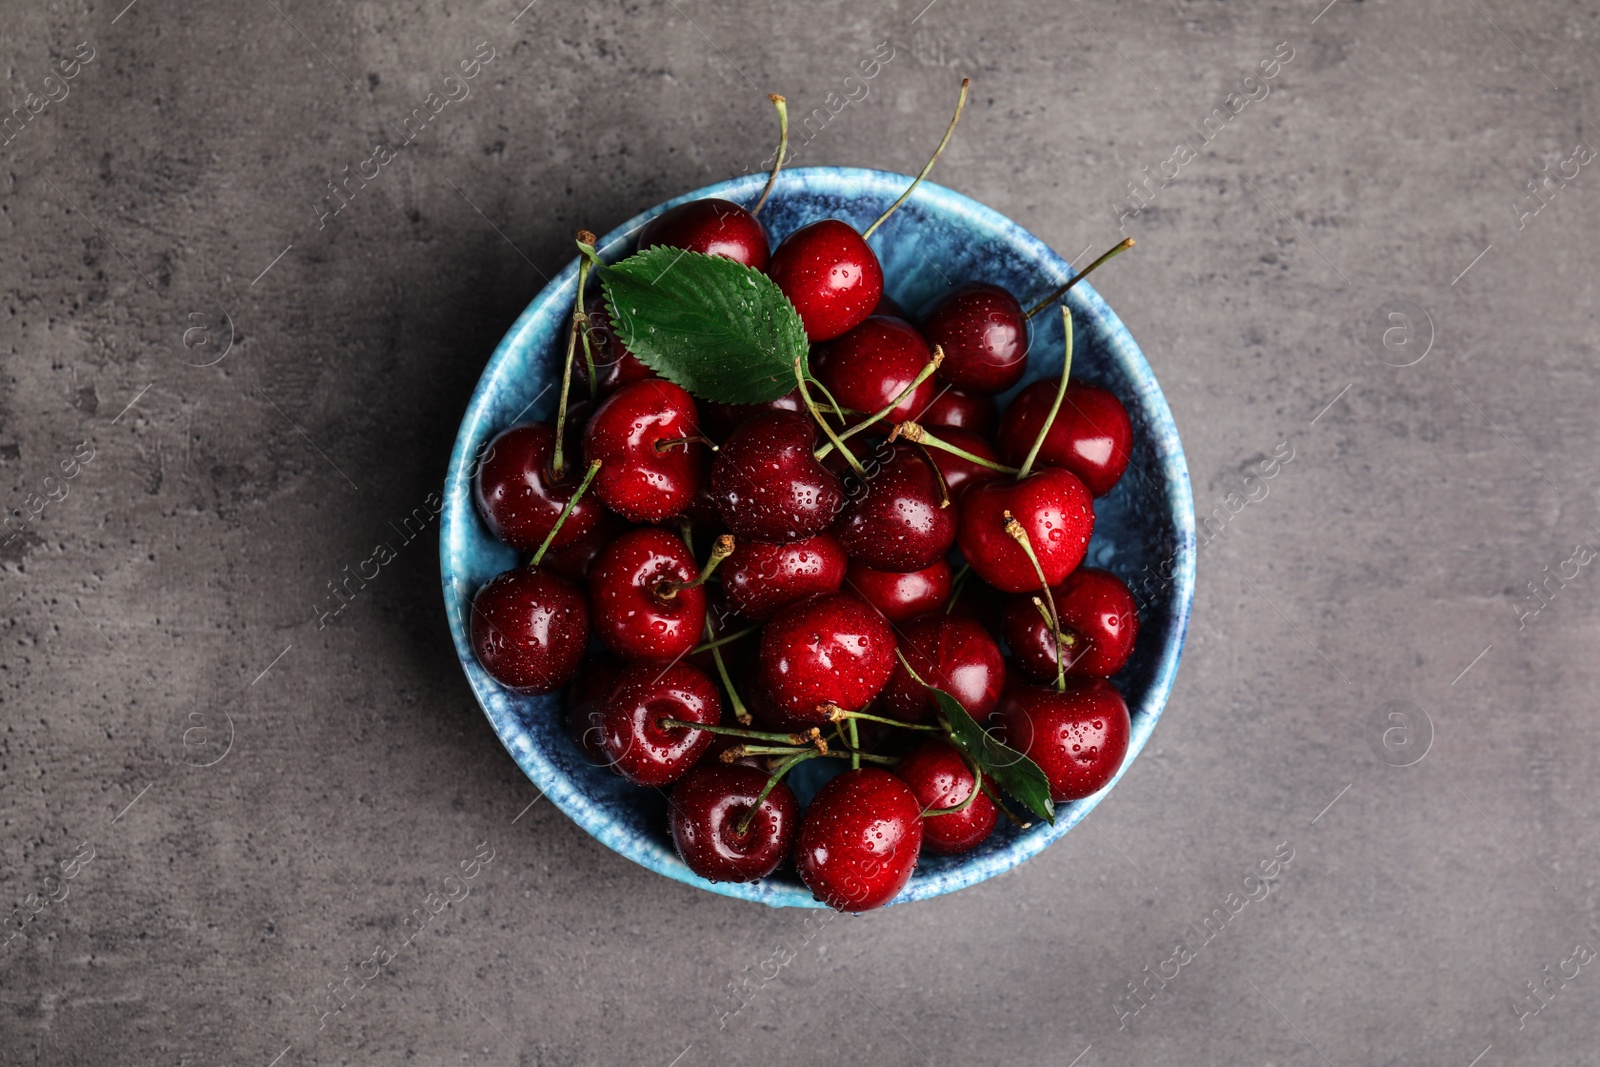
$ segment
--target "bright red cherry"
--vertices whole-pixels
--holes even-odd
[[[967,393],[948,386],[941,386],[936,392],[933,400],[924,411],[913,417],[921,424],[930,428],[944,427],[970,431],[975,434],[988,435],[993,431],[998,419],[998,405],[993,396]],[[937,436],[946,437],[945,433],[939,432]]]
[[[1007,690],[993,716],[1006,743],[1037,763],[1049,781],[1052,797],[1058,804],[1086,798],[1108,785],[1121,766],[1129,745],[1131,725],[1127,707],[1119,692],[1103,678],[1070,684],[1066,691],[1016,684]]]
[[[848,562],[844,549],[830,533],[824,532],[807,539],[783,544],[775,544],[750,540],[738,542],[734,551],[721,566],[719,572],[730,605],[741,614],[755,621],[767,621],[783,607],[816,594],[837,591],[843,583]]]
[[[1132,425],[1125,407],[1112,393],[1095,386],[1075,383],[1069,385],[1057,415],[1039,451],[1036,462],[1070,470],[1082,480],[1095,498],[1108,494],[1128,467],[1132,444]],[[1007,408],[1001,421],[999,444],[1002,461],[1011,466],[1019,465],[1033,445],[1055,399],[1059,382],[1041,380],[1023,389]]]
[[[676,660],[700,642],[705,620],[705,589],[701,586],[686,586],[699,575],[694,557],[679,537],[661,528],[644,527],[628,531],[604,549],[592,565],[589,582],[591,616],[597,636],[612,650],[627,659]]]
[[[470,638],[479,663],[500,685],[526,693],[548,693],[565,685],[577,672],[588,637],[589,613],[580,587],[546,568],[528,566],[506,571],[485,585],[476,593],[471,606]]]
[[[1083,560],[1095,521],[1091,496],[1081,481],[1067,470],[1046,467],[1019,481],[1008,477],[972,485],[962,496],[958,540],[962,552],[980,578],[1005,592],[1020,593],[1041,589],[1039,579],[1024,549],[1006,532],[1005,513],[1012,513],[1027,534],[1044,574],[1046,584],[1057,585]]]
[[[1027,318],[1015,297],[1000,287],[984,283],[971,283],[941,298],[923,315],[921,328],[930,345],[940,346],[946,355],[938,377],[961,389],[980,394],[1002,393],[1017,383],[1025,372],[1029,343]]]
[[[904,572],[880,571],[856,562],[851,563],[845,577],[846,586],[876,608],[894,625],[943,607],[951,592],[952,574],[948,563],[941,559],[920,571]]]
[[[596,497],[614,512],[635,523],[659,523],[686,510],[705,477],[706,455],[703,443],[688,439],[700,435],[694,400],[684,388],[664,380],[646,380],[625,385],[603,401],[589,421],[584,434],[584,452],[587,462],[604,461],[592,487]]]
[[[657,664],[636,664],[623,672],[601,716],[602,744],[609,761],[622,776],[635,784],[660,787],[675,781],[691,767],[711,743],[712,733],[697,728],[662,725],[665,719],[715,726],[721,715],[721,698],[713,682],[698,669],[680,661],[663,669]]]
[[[952,499],[958,499],[963,489],[969,484],[1004,477],[1001,473],[948,451],[930,446],[928,450],[945,481]],[[972,454],[995,463],[1000,463],[998,452],[988,439],[974,432],[957,428],[945,427],[936,431],[935,436]]]
[[[817,437],[816,423],[802,414],[770,410],[745,421],[729,435],[714,460],[711,477],[712,491],[725,523],[738,540],[751,539],[779,543],[800,540],[822,532],[832,523],[844,499],[839,479],[813,456]]]
[[[878,305],[883,293],[883,273],[876,255],[857,231],[838,219],[824,219],[801,228],[784,239],[773,253],[766,271],[797,309],[812,343],[835,339],[866,319]]]
[[[1110,677],[1126,664],[1139,632],[1136,604],[1126,585],[1108,571],[1082,566],[1051,592],[1061,619],[1062,638],[1068,649],[1064,674],[1069,677]],[[1027,593],[1010,598],[1002,614],[1001,632],[1020,671],[1027,677],[1043,683],[1056,678],[1055,636]]]
[[[968,852],[984,841],[992,831],[998,817],[998,810],[994,802],[978,789],[974,774],[958,750],[947,741],[940,739],[927,742],[902,759],[893,772],[908,784],[925,810],[957,807],[973,797],[964,811],[924,816],[923,847],[931,853],[953,855]]]
[[[844,772],[823,785],[805,812],[795,848],[795,863],[800,878],[816,899],[839,911],[860,912],[883,906],[899,894],[908,882],[919,857],[924,833],[923,806],[908,784],[887,771],[876,768],[863,768]]]
[[[497,435],[485,450],[474,477],[474,494],[480,514],[496,537],[522,552],[537,551],[586,473],[575,448],[567,448],[564,476],[556,480],[552,468],[555,437],[554,427],[543,422],[513,426]],[[595,534],[604,509],[592,495],[584,494],[552,541],[552,548],[565,547]]]
[[[869,416],[888,406],[910,386],[931,359],[931,350],[918,332],[900,319],[874,315],[834,340],[818,348],[811,357],[811,371],[841,406]],[[934,398],[936,387],[932,378],[927,378],[885,416],[890,423],[916,418]]]
[[[656,378],[657,374],[633,354],[616,334],[604,301],[600,296],[592,296],[585,304],[586,322],[584,330],[589,342],[590,354],[595,364],[597,381],[597,396],[603,398],[623,385],[636,381]],[[573,369],[574,393],[588,396],[588,362],[580,342],[574,353]]]
[[[900,628],[899,650],[923,681],[953,696],[979,722],[994,709],[1005,686],[1006,668],[998,646],[985,628],[973,620],[934,613],[909,622]],[[890,681],[880,693],[877,706],[883,714],[908,722],[932,722],[936,704],[928,688],[914,679],[897,658]]]
[[[800,807],[790,787],[780,781],[761,802],[744,833],[739,833],[740,825],[754,807],[769,778],[767,772],[748,766],[702,763],[689,771],[672,789],[669,807],[670,832],[679,855],[695,874],[715,882],[750,882],[769,876],[789,854],[800,820]]]
[[[957,538],[958,513],[942,487],[933,466],[917,447],[895,444],[879,468],[869,467],[866,480],[854,475],[844,481],[847,500],[833,529],[851,559],[880,570],[901,571],[922,570],[945,556]]]
[[[568,736],[591,764],[610,766],[602,744],[601,716],[613,693],[625,666],[623,661],[608,653],[601,653],[584,661],[571,687],[566,714]]]
[[[767,267],[770,256],[768,240],[763,224],[745,208],[724,199],[705,198],[680,204],[648,221],[640,232],[638,246],[641,251],[659,245],[724,257],[759,271]]]
[[[820,724],[827,721],[827,705],[836,705],[847,710],[861,710],[887,683],[896,661],[894,635],[887,621],[870,605],[851,593],[825,594],[785,608],[768,623],[761,636],[758,679],[778,709],[805,723]]]

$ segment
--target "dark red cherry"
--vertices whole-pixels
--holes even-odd
[[[800,807],[790,787],[780,781],[761,802],[743,835],[738,828],[755,804],[768,780],[767,772],[747,766],[702,763],[689,771],[671,790],[668,825],[679,856],[694,873],[713,882],[749,882],[769,876],[788,855],[800,821]]]
[[[1136,604],[1126,585],[1107,571],[1082,566],[1051,592],[1061,618],[1062,638],[1067,647],[1065,674],[1069,677],[1109,677],[1126,665],[1139,631]],[[1050,627],[1026,593],[1009,599],[1002,616],[1001,633],[1011,651],[1018,669],[1027,677],[1043,683],[1056,678],[1055,639]]]
[[[901,319],[873,315],[836,339],[816,349],[811,358],[812,371],[833,398],[842,406],[869,416],[886,407],[910,386],[931,359],[931,351],[921,335]],[[885,416],[890,423],[913,419],[928,406],[936,391],[935,381],[928,377]]]
[[[960,389],[981,394],[1001,393],[1015,385],[1025,372],[1029,345],[1027,318],[1015,297],[1004,289],[985,283],[970,283],[939,299],[922,317],[921,330],[930,345],[940,346],[946,355],[938,377]]]
[[[625,778],[639,785],[662,787],[678,779],[695,763],[711,743],[712,733],[691,727],[668,727],[661,722],[666,719],[714,726],[721,717],[721,698],[715,686],[703,672],[681,661],[663,668],[658,664],[635,664],[623,672],[601,716],[602,746],[615,769]]]
[[[880,571],[856,562],[851,563],[845,577],[845,586],[875,607],[894,625],[931,611],[942,609],[951,591],[952,574],[948,563],[942,559],[919,571],[905,572]]]
[[[872,315],[889,316],[909,322],[911,318],[900,304],[885,293],[880,299],[873,311]]]
[[[681,204],[669,209],[647,222],[640,232],[638,247],[641,251],[659,245],[724,257],[759,271],[767,267],[770,255],[767,235],[760,221],[743,207],[723,199],[704,198]]]
[[[555,431],[548,423],[530,423],[511,427],[495,437],[486,449],[474,477],[474,493],[479,511],[493,535],[522,552],[537,551],[586,473],[577,448],[567,448],[563,478],[555,479],[552,467]],[[593,535],[599,526],[604,508],[591,494],[584,494],[551,543],[553,548],[565,547]]]
[[[992,433],[998,420],[998,405],[993,396],[967,393],[943,384],[936,392],[933,400],[925,410],[914,418],[928,428],[946,427],[970,431],[975,434],[986,435]],[[941,437],[948,436],[936,429],[936,434]]]
[[[893,632],[881,613],[850,592],[821,595],[783,609],[763,630],[759,654],[759,681],[779,709],[804,723],[819,724],[826,722],[828,704],[850,710],[861,710],[886,683],[895,665]]]
[[[687,509],[705,476],[707,450],[702,442],[687,440],[699,435],[698,417],[692,396],[681,387],[665,380],[647,380],[624,385],[599,405],[584,432],[584,454],[587,462],[603,461],[593,485],[593,494],[611,510],[634,523],[657,523],[673,517]]]
[[[675,583],[694,581],[699,571],[693,556],[680,538],[662,528],[644,527],[627,532],[602,550],[592,566],[589,581],[590,608],[596,634],[607,647],[627,659],[676,660],[699,643],[704,626],[706,597],[703,586],[676,588]]]
[[[1127,707],[1119,692],[1103,678],[1071,683],[1064,693],[1048,687],[1014,685],[1007,690],[993,716],[1004,741],[1037,763],[1050,783],[1051,796],[1058,804],[1086,798],[1108,785],[1121,766],[1129,745],[1131,725]]]
[[[973,798],[964,811],[924,816],[923,848],[933,853],[951,855],[966,853],[980,844],[991,834],[998,817],[998,809],[992,800],[978,789],[974,773],[958,750],[947,741],[941,739],[927,742],[902,759],[893,772],[908,784],[925,810],[954,808]]]
[[[479,663],[499,684],[525,693],[547,693],[566,685],[577,672],[588,637],[589,614],[582,591],[577,585],[544,567],[527,567],[506,571],[479,589],[471,606],[470,636]]]
[[[702,432],[720,444],[739,425],[748,419],[766,411],[785,411],[802,413],[806,411],[800,393],[795,389],[774,400],[759,404],[725,404],[707,401],[699,402]]]
[[[899,650],[922,680],[954,697],[979,722],[994,709],[1005,686],[1006,670],[1000,650],[987,631],[973,620],[933,613],[907,623],[899,629]],[[936,704],[927,687],[915,680],[896,656],[892,677],[879,696],[877,707],[884,714],[907,722],[932,722]]]
[[[602,549],[628,528],[628,524],[611,512],[602,509],[600,519],[593,532],[576,542],[547,550],[541,564],[562,575],[580,581],[586,579],[593,562]]]
[[[928,450],[945,480],[952,499],[958,499],[963,489],[971,483],[1005,477],[1001,473],[945,450],[930,446]],[[1000,462],[997,450],[987,439],[974,432],[946,426],[936,431],[935,436],[972,454],[996,463]]]
[[[728,436],[712,464],[711,487],[724,521],[738,540],[747,538],[777,543],[800,540],[822,532],[832,523],[844,499],[838,478],[814,457],[818,429],[810,417],[792,412],[769,410],[744,422]]]
[[[842,585],[848,563],[844,549],[831,534],[825,532],[803,540],[782,544],[748,540],[737,543],[735,550],[720,567],[719,572],[730,605],[745,617],[764,622],[786,606],[815,594],[837,591]]]
[[[772,255],[766,271],[795,307],[812,343],[835,339],[866,319],[878,305],[883,293],[883,274],[876,255],[857,231],[838,219],[824,219],[793,232],[780,243]]]
[[[851,559],[880,570],[921,571],[943,557],[955,542],[958,522],[957,510],[943,490],[932,463],[914,446],[894,445],[880,467],[868,466],[868,478],[853,475],[844,482],[847,500],[833,529]]]
[[[1002,591],[1016,593],[1040,590],[1039,578],[1023,548],[1007,534],[1004,514],[1009,511],[1025,529],[1048,584],[1057,585],[1083,560],[1095,521],[1091,496],[1081,481],[1067,470],[1046,467],[1035,471],[1021,481],[1008,477],[971,485],[962,495],[958,539],[962,553],[980,577]]]
[[[573,365],[574,394],[588,395],[588,359],[592,358],[596,367],[597,396],[603,398],[623,385],[636,381],[657,378],[656,374],[633,354],[615,333],[610,316],[603,299],[592,295],[585,304],[586,322],[583,328],[589,343],[589,357],[585,356],[581,341],[575,350]]]
[[[907,784],[886,770],[865,768],[844,772],[823,785],[804,814],[795,848],[796,872],[815,898],[838,911],[861,912],[882,906],[898,895],[908,882],[919,858],[924,832],[921,802]]]
[[[585,659],[571,686],[565,720],[569,737],[590,763],[608,767],[610,763],[603,747],[602,714],[616,688],[620,676],[625,667],[623,661],[607,652]]]
[[[1036,462],[1069,470],[1081,479],[1095,498],[1103,496],[1113,488],[1128,466],[1132,443],[1132,425],[1125,407],[1113,394],[1094,385],[1070,384],[1038,454]],[[1041,380],[1023,389],[1007,408],[1001,421],[999,444],[1002,462],[1017,467],[1029,452],[1053,404],[1059,383]]]

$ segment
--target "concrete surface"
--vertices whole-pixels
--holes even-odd
[[[1560,1065],[1596,1063],[1600,989],[1600,819],[1594,791],[1600,578],[1587,556],[1597,546],[1596,171],[1599,10],[1570,0],[1289,3],[773,3],[363,2],[12,2],[0,6],[12,122],[4,148],[0,490],[14,526],[0,551],[0,888],[22,927],[0,952],[0,1062],[7,1064],[944,1064]],[[814,126],[801,161],[915,169],[942,126],[960,74],[976,78],[974,105],[936,174],[1076,255],[1132,234],[1141,245],[1098,279],[1158,369],[1185,436],[1199,510],[1227,518],[1202,554],[1192,639],[1170,707],[1145,755],[1087,825],[1008,877],[927,904],[814,924],[673,885],[600,847],[538,798],[487,729],[449,651],[431,528],[321,630],[329,586],[438,488],[461,409],[493,344],[586,227],[599,230],[671,194],[757,166],[770,154],[769,90],[811,115],[883,41],[894,53],[861,100]],[[493,56],[336,215],[323,195],[473,56]],[[1193,930],[1282,845],[1293,859],[1204,946]],[[467,864],[468,889],[391,961],[395,928]],[[1175,972],[1135,1014],[1128,983]],[[1249,476],[1283,442],[1294,455],[1268,483]],[[1167,167],[1134,215],[1126,187]]]

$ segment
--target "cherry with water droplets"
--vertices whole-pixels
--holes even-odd
[[[647,222],[640,232],[638,248],[642,251],[658,245],[722,257],[759,271],[767,268],[770,256],[768,237],[762,223],[747,210],[739,205],[720,198],[701,198],[668,209]]]
[[[699,436],[698,418],[693,398],[681,386],[662,380],[647,380],[624,385],[599,405],[584,431],[584,453],[587,461],[604,461],[594,484],[594,495],[612,511],[633,522],[657,523],[680,514],[689,506],[705,477],[706,453]]]
[[[941,347],[946,355],[938,377],[960,389],[979,394],[997,394],[1014,386],[1025,372],[1029,347],[1028,321],[1016,297],[1000,287],[985,283],[969,283],[939,299],[922,314],[921,331],[929,344]]]
[[[967,485],[1003,477],[1002,473],[947,450],[930,446],[928,451],[944,479],[951,497],[958,500]],[[988,439],[974,432],[956,428],[941,428],[937,433],[939,439],[981,458],[996,463],[1000,462],[998,451]]]
[[[623,672],[601,716],[602,745],[610,762],[623,777],[638,785],[661,787],[678,779],[697,761],[711,743],[712,733],[690,726],[665,726],[663,719],[708,726],[717,724],[721,716],[721,698],[710,678],[696,668],[680,661],[662,668],[657,664],[635,664]]]
[[[573,356],[573,379],[579,392],[587,396],[589,383],[588,362],[591,357],[595,365],[597,383],[595,393],[598,398],[604,398],[622,386],[637,381],[657,378],[656,373],[633,354],[615,332],[607,307],[600,296],[592,296],[585,303],[586,322],[582,328],[589,344],[589,357],[585,357],[581,344]]]
[[[998,810],[994,802],[978,788],[974,773],[959,751],[946,740],[927,741],[897,763],[893,773],[907,783],[925,810],[954,808],[966,803],[963,811],[924,815],[923,848],[934,854],[956,855],[968,852],[983,842],[993,830],[998,817]]]
[[[1070,684],[1063,693],[1052,687],[1013,685],[1005,692],[993,717],[1006,744],[1033,759],[1047,778],[1053,800],[1059,804],[1086,798],[1108,785],[1121,766],[1129,746],[1132,722],[1121,694],[1105,679],[1091,679]]]
[[[1083,559],[1095,523],[1091,495],[1076,475],[1062,469],[1046,467],[1020,480],[1005,478],[971,485],[962,496],[957,539],[962,552],[980,578],[1004,592],[1018,593],[1040,590],[1040,579],[1024,548],[1007,533],[1006,514],[1013,515],[1027,535],[1048,585],[1058,585]]]
[[[804,414],[807,410],[797,388],[773,400],[758,404],[727,404],[709,401],[699,401],[701,427],[704,434],[717,443],[722,443],[734,429],[748,419],[767,411],[786,411]]]
[[[845,586],[879,610],[891,624],[898,624],[943,607],[951,592],[952,574],[948,563],[942,558],[923,570],[907,572],[882,571],[852,561],[845,576]]]
[[[866,479],[854,474],[845,480],[846,502],[833,529],[851,559],[883,571],[920,571],[942,558],[956,541],[958,518],[933,464],[916,447],[898,444],[891,447],[881,465],[869,466]]]
[[[738,543],[733,553],[720,568],[720,577],[730,605],[742,615],[755,621],[766,621],[784,607],[815,594],[837,591],[843,583],[848,562],[844,549],[832,534],[824,532],[812,537],[783,544],[747,540]]]
[[[1071,383],[1040,447],[1036,462],[1071,471],[1082,480],[1094,497],[1103,497],[1114,487],[1129,465],[1132,445],[1132,423],[1124,405],[1110,392],[1094,385]],[[1033,446],[1055,400],[1059,383],[1041,380],[1023,389],[1007,408],[1000,422],[999,447],[1002,463],[1015,466],[1021,463]]]
[[[1064,669],[1065,677],[1109,677],[1124,667],[1132,652],[1139,631],[1136,604],[1125,583],[1107,571],[1082,566],[1051,591],[1067,650]],[[1002,616],[1001,634],[1010,649],[1016,665],[1023,675],[1040,682],[1054,681],[1057,673],[1055,634],[1026,593],[1009,599]]]
[[[695,581],[699,569],[693,555],[678,536],[657,527],[642,527],[623,534],[604,549],[592,565],[589,581],[589,604],[596,634],[609,649],[628,659],[673,660],[689,652],[699,641],[704,627],[706,596],[703,586],[687,584]]]
[[[917,681],[897,656],[892,676],[880,694],[876,705],[881,714],[908,722],[931,722],[935,717],[935,701],[928,686],[942,690],[957,700],[976,720],[981,720],[995,708],[1005,687],[1006,667],[999,648],[987,630],[973,620],[936,613],[911,621],[900,628],[899,651],[923,682]]]
[[[897,776],[878,768],[863,768],[844,772],[824,784],[804,813],[795,847],[795,864],[800,878],[817,900],[838,911],[860,912],[884,906],[904,889],[919,858],[924,833],[923,806],[911,788]]]
[[[895,667],[893,630],[877,610],[852,593],[823,594],[781,610],[762,631],[758,660],[758,681],[777,709],[805,724],[826,724],[829,705],[860,711],[883,687]]]
[[[992,433],[999,419],[998,404],[993,396],[965,392],[949,386],[941,386],[926,409],[913,417],[921,424],[930,428],[940,427],[965,430],[977,435],[988,435]],[[949,436],[940,432],[941,437]]]
[[[748,766],[701,762],[676,783],[670,796],[669,827],[678,855],[695,874],[715,882],[750,882],[769,876],[788,855],[800,822],[800,807],[790,786],[780,782],[755,806],[769,778],[767,772]],[[751,820],[742,834],[738,829],[748,815]]]
[[[542,544],[580,483],[584,472],[574,449],[568,448],[566,469],[558,480],[553,471],[555,429],[548,423],[528,423],[510,427],[491,440],[479,462],[474,477],[474,495],[479,511],[493,535],[520,551],[533,552]],[[594,535],[601,523],[604,509],[599,501],[585,494],[569,514],[551,545],[556,550]]]
[[[577,673],[589,635],[589,614],[583,592],[576,584],[544,567],[528,566],[506,571],[480,588],[471,605],[470,639],[479,663],[490,676],[505,687],[531,694],[551,692],[565,685]]]
[[[877,257],[865,240],[854,228],[839,219],[825,219],[798,229],[786,237],[772,254],[766,271],[798,311],[809,339],[815,343],[834,339],[864,321],[877,306],[883,294],[883,273]]]
[[[805,415],[784,411],[764,411],[735,428],[723,444],[712,465],[711,488],[725,524],[737,538],[781,543],[805,539],[823,531],[832,523],[844,500],[840,479],[813,456],[818,432],[815,423]]]
[[[818,347],[811,357],[811,371],[840,405],[869,416],[889,406],[914,382],[933,356],[930,349],[919,333],[900,319],[873,315],[838,338]],[[890,423],[917,418],[935,396],[936,385],[931,378],[923,380],[884,416]]]

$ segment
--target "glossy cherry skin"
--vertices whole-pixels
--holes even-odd
[[[680,386],[664,380],[647,380],[624,385],[600,403],[584,432],[584,455],[587,462],[603,461],[592,487],[593,494],[610,509],[633,523],[659,523],[686,510],[705,477],[707,451],[700,442],[684,442],[685,438],[699,435],[698,417],[692,396]]]
[[[766,269],[770,256],[768,238],[762,223],[745,208],[724,199],[704,198],[681,204],[667,210],[646,223],[640,233],[638,246],[641,251],[659,245],[724,257],[759,271]]]
[[[825,532],[803,540],[782,544],[748,540],[736,543],[735,551],[720,566],[718,573],[731,606],[741,614],[755,621],[766,621],[784,607],[813,595],[837,591],[843,583],[848,562],[844,549],[830,533]]]
[[[824,219],[801,228],[784,239],[773,253],[766,271],[795,307],[812,343],[833,340],[864,321],[877,306],[883,294],[883,273],[877,257],[862,237],[849,225],[837,219]]]
[[[880,611],[891,624],[899,624],[928,612],[942,609],[951,592],[952,574],[948,563],[942,559],[919,571],[905,572],[880,571],[856,562],[851,563],[845,577],[845,587],[854,592]]]
[[[1095,498],[1106,495],[1123,475],[1129,463],[1132,444],[1132,425],[1124,405],[1109,391],[1087,384],[1070,384],[1035,462],[1070,470],[1084,482]],[[1041,381],[1028,386],[1016,396],[1003,415],[998,439],[1002,462],[1015,467],[1025,458],[1045,421],[1059,387],[1057,382]]]
[[[833,522],[845,498],[838,478],[813,456],[818,432],[815,423],[805,415],[783,411],[766,411],[744,422],[729,435],[714,460],[711,477],[712,492],[725,524],[736,537],[779,543],[800,540],[822,532]]]
[[[736,405],[705,401],[699,402],[702,432],[720,445],[734,429],[748,419],[766,411],[787,411],[805,414],[806,410],[799,392],[795,389],[774,400],[759,404]]]
[[[470,626],[471,641],[480,665],[501,685],[526,693],[548,693],[565,685],[577,673],[589,635],[589,612],[580,587],[546,568],[529,566],[506,571],[483,586],[473,598]]]
[[[850,593],[824,594],[781,610],[763,630],[758,658],[758,680],[779,710],[804,723],[821,724],[827,722],[827,704],[850,710],[860,710],[874,698],[888,680],[895,664],[893,631],[881,614],[862,599]]]
[[[879,468],[869,464],[866,480],[852,474],[844,484],[847,499],[832,530],[852,560],[880,570],[913,571],[925,569],[944,556],[955,542],[958,523],[957,509],[942,489],[933,464],[913,446],[895,445]]]
[[[995,708],[1005,687],[1006,667],[998,646],[985,628],[972,620],[935,613],[917,619],[900,627],[899,651],[924,681],[954,697],[979,722]],[[935,701],[926,687],[914,679],[897,658],[890,681],[880,693],[877,705],[879,713],[908,722],[929,722],[935,719]]]
[[[708,676],[696,668],[680,661],[663,670],[658,664],[635,664],[623,672],[601,716],[602,746],[613,767],[626,779],[638,785],[661,787],[679,779],[711,745],[712,733],[696,728],[661,726],[663,718],[714,726],[719,721],[722,709],[720,695]]]
[[[919,857],[924,833],[921,802],[905,781],[878,767],[845,771],[822,786],[804,814],[795,848],[797,874],[816,899],[839,911],[860,912],[886,905],[907,885]]]
[[[602,297],[592,296],[585,303],[586,322],[583,329],[589,343],[589,357],[585,356],[581,340],[575,349],[573,367],[574,394],[588,396],[588,362],[591,357],[596,367],[597,397],[603,398],[623,385],[636,381],[657,378],[656,374],[633,354],[615,333],[610,316]]]
[[[916,421],[932,429],[941,437],[947,436],[935,428],[941,427],[963,429],[982,436],[992,433],[999,418],[997,402],[993,396],[967,393],[942,384],[927,408],[916,416]]]
[[[615,690],[625,666],[623,661],[607,652],[584,660],[570,690],[565,720],[568,734],[578,749],[591,764],[605,767],[610,764],[602,743],[601,715]]]
[[[692,554],[678,536],[657,527],[642,527],[627,532],[607,546],[595,560],[589,578],[590,611],[597,637],[611,650],[629,660],[676,660],[700,642],[706,615],[706,594],[702,585],[669,591],[662,588],[664,583],[692,581],[699,571]]]
[[[497,435],[485,450],[474,476],[474,494],[478,509],[493,535],[522,552],[535,552],[554,525],[585,473],[578,450],[569,447],[566,451],[564,476],[557,481],[552,468],[555,438],[554,427],[544,422],[514,426]],[[554,548],[565,547],[593,535],[600,525],[603,506],[587,493],[571,511],[552,544]]]
[[[888,406],[908,388],[931,359],[931,350],[918,332],[901,319],[874,315],[834,340],[818,347],[811,357],[811,371],[840,405],[869,416]],[[931,376],[908,394],[884,417],[891,423],[917,418],[933,399],[937,388]]]
[[[1119,769],[1129,746],[1131,724],[1127,707],[1120,693],[1105,679],[1092,679],[1070,684],[1064,693],[1049,687],[1014,685],[1007,690],[993,716],[1004,741],[1036,762],[1048,780],[1053,801],[1063,803],[1086,798],[1108,785]]]
[[[953,808],[962,804],[976,791],[976,795],[963,811],[924,817],[923,848],[932,853],[953,855],[965,853],[983,842],[992,831],[998,817],[998,809],[992,800],[978,789],[974,774],[958,750],[947,741],[941,739],[927,742],[910,753],[894,768],[894,773],[908,784],[925,810]]]
[[[921,330],[930,345],[940,346],[946,355],[938,377],[960,389],[980,394],[996,394],[1009,389],[1020,380],[1026,368],[1029,340],[1027,318],[1015,297],[1004,289],[985,283],[970,283],[939,299],[922,315]]]
[[[972,485],[962,494],[958,541],[962,552],[980,578],[1004,592],[1019,593],[1041,590],[1037,573],[1022,547],[1006,533],[1004,515],[1008,510],[1023,527],[1044,573],[1045,582],[1053,586],[1060,583],[1083,560],[1094,525],[1092,498],[1082,482],[1070,472],[1057,468],[1041,468],[1020,481],[1008,477]]]
[[[1108,571],[1082,566],[1051,592],[1061,619],[1062,637],[1068,648],[1064,672],[1067,677],[1110,677],[1125,665],[1132,652],[1139,628],[1136,604],[1126,585]],[[1021,673],[1038,682],[1053,681],[1056,675],[1055,639],[1053,633],[1026,593],[1010,599],[1002,614],[1001,632]]]
[[[769,876],[789,854],[800,822],[800,805],[789,786],[781,782],[762,801],[744,835],[737,834],[738,825],[750,811],[768,780],[768,773],[750,766],[702,763],[689,771],[672,789],[669,810],[669,828],[679,856],[694,873],[713,882],[750,882]]]
[[[1005,477],[1006,475],[945,450],[929,446],[928,450],[945,481],[951,497],[957,499],[968,484]],[[946,426],[934,432],[936,437],[995,464],[1000,462],[997,450],[987,439],[974,432]]]

